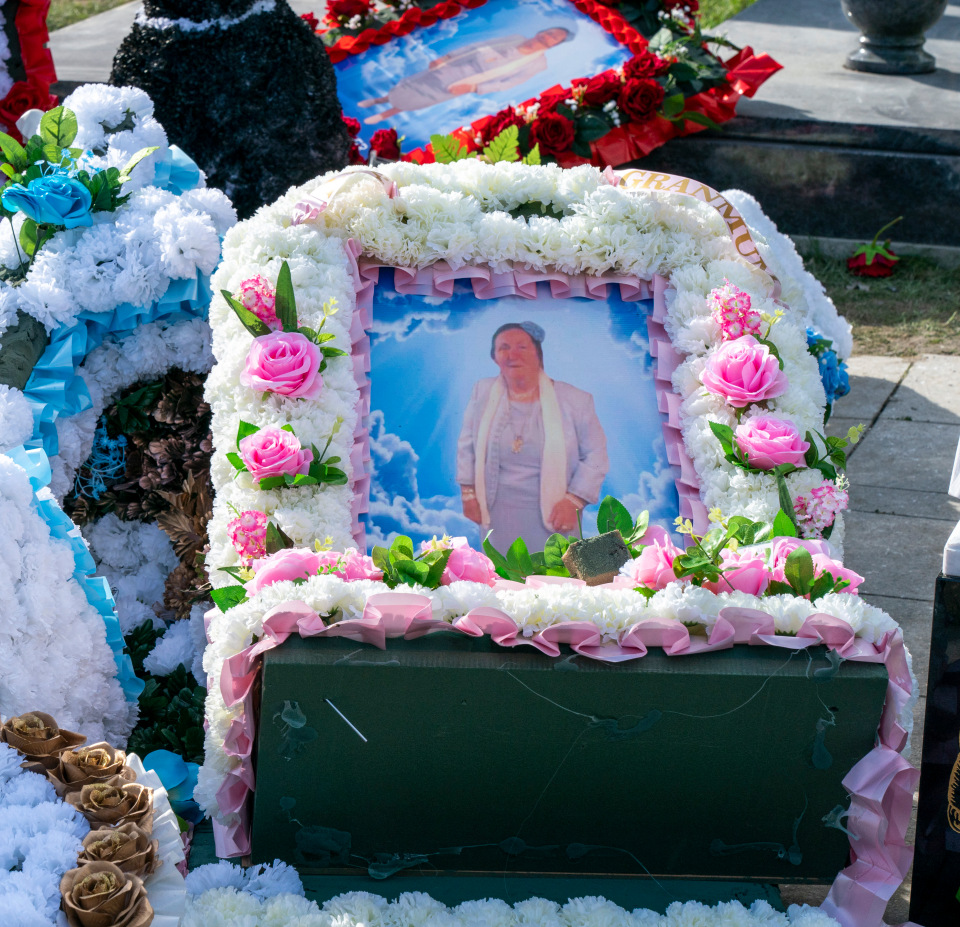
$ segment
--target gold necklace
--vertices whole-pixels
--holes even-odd
[[[519,454],[524,446],[524,437],[527,426],[533,418],[534,412],[529,412],[522,422],[519,431],[515,431],[515,435],[511,447],[512,453]]]

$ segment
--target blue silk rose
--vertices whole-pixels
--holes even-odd
[[[51,224],[71,228],[92,226],[91,212],[92,198],[86,187],[78,181],[62,174],[52,174],[34,179],[25,187],[21,184],[13,184],[2,195],[2,206],[11,211],[18,211],[39,224]]]

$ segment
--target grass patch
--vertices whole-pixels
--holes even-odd
[[[48,30],[53,31],[121,5],[129,0],[51,0],[47,21]]]
[[[876,279],[855,277],[847,270],[845,260],[815,252],[804,256],[807,269],[819,279],[839,311],[853,326],[855,353],[868,355],[913,356],[926,353],[935,354],[960,355],[960,268],[945,268],[924,257],[902,256],[893,277]]]
[[[700,0],[701,26],[706,30],[711,29],[740,12],[757,0]]]

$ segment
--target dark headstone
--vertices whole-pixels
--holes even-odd
[[[960,921],[960,757],[960,577],[941,574],[936,581],[924,728],[910,912],[910,920],[923,927],[955,927]]]
[[[153,98],[156,116],[172,141],[198,162],[211,184],[227,192],[242,218],[281,195],[291,186],[347,164],[350,141],[341,118],[334,70],[320,41],[284,0],[149,0],[114,58],[111,84],[139,86]]]

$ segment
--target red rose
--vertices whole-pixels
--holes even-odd
[[[626,79],[638,79],[656,76],[665,72],[671,66],[669,62],[652,53],[644,51],[633,57],[625,63],[623,70]]]
[[[342,114],[342,119],[347,129],[350,138],[355,138],[359,135],[361,128],[361,124],[356,118],[347,116]]]
[[[348,163],[353,165],[366,164],[366,161],[360,151],[359,144],[354,141],[351,145],[348,157]]]
[[[866,254],[862,253],[847,259],[847,267],[854,275],[873,277],[887,277],[892,275],[896,265],[896,261],[881,254],[875,254],[872,262],[867,264]],[[889,254],[896,259],[896,254],[887,248]]]
[[[40,109],[46,111],[53,108],[57,105],[57,98],[49,93],[50,87],[22,81],[15,82],[8,94],[0,103],[0,123],[6,126],[6,132],[16,139],[21,141],[22,137],[16,126],[16,122],[24,112],[30,109]]]
[[[629,79],[623,86],[618,98],[618,105],[622,115],[632,122],[640,122],[650,119],[664,99],[665,94],[662,86],[651,78]]]
[[[483,130],[482,134],[485,144],[487,144],[507,128],[511,126],[521,127],[525,124],[523,119],[511,106],[500,111],[490,118]]]
[[[300,18],[309,26],[311,30],[315,32],[319,25],[319,21],[311,11],[307,13],[302,13]]]
[[[339,23],[348,21],[355,16],[364,16],[370,12],[370,0],[328,0],[326,17],[328,21]]]
[[[536,118],[530,127],[529,143],[531,147],[536,143],[542,153],[555,156],[567,152],[571,147],[574,140],[575,130],[571,121],[557,113],[549,112]]]
[[[574,82],[576,88],[582,92],[582,104],[589,107],[601,107],[618,96],[622,85],[622,80],[615,71],[609,70],[588,79],[581,79]]]
[[[400,159],[400,149],[397,131],[392,129],[379,129],[375,131],[370,141],[371,152],[376,154],[381,161],[394,161]]]

